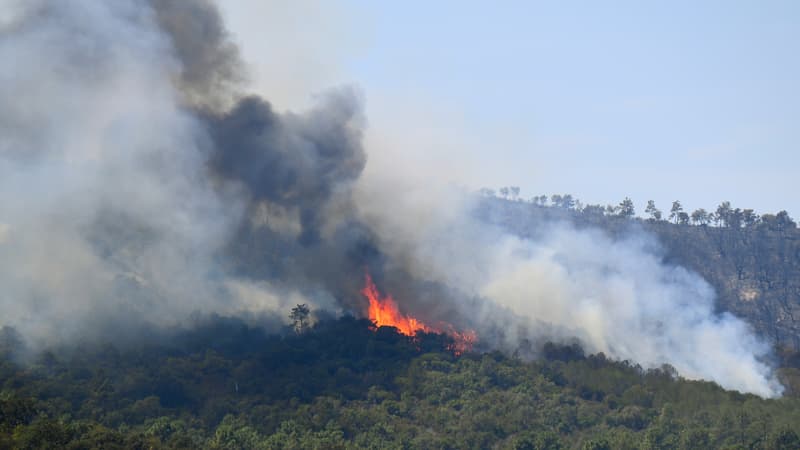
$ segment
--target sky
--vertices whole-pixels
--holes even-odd
[[[714,209],[722,200],[763,214],[786,209],[795,219],[800,218],[800,200],[796,194],[800,152],[800,2],[794,1],[549,1],[434,1],[377,2],[364,0],[224,0],[219,2],[248,65],[250,83],[279,109],[307,108],[315,94],[340,85],[356,85],[364,97],[367,128],[368,174],[405,168],[416,174],[415,183],[440,182],[471,188],[519,185],[522,197],[569,193],[588,204],[615,204],[630,196],[642,216],[647,200],[653,199],[662,211],[668,211],[673,200],[680,200],[685,209]]]

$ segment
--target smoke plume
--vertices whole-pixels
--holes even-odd
[[[14,327],[32,341],[45,343],[107,332],[134,337],[138,324],[173,325],[196,313],[285,316],[291,305],[305,302],[336,313],[364,314],[365,300],[359,295],[365,269],[406,311],[434,324],[438,319],[476,329],[483,346],[514,350],[523,342],[579,338],[588,349],[653,368],[669,362],[685,377],[712,379],[725,387],[770,396],[781,392],[763,359],[769,351],[739,318],[713,312],[714,294],[707,282],[681,268],[664,264],[657,245],[637,231],[615,241],[598,231],[576,230],[568,224],[538,224],[541,231],[522,239],[481,218],[482,205],[469,195],[415,179],[413,173],[366,173],[361,95],[353,88],[338,88],[318,97],[314,107],[302,113],[278,112],[263,98],[246,94],[245,69],[214,4],[208,1],[122,0],[111,2],[67,0],[6,3],[0,25],[0,59],[15,62],[0,67],[0,177],[0,324]],[[398,187],[389,175],[412,182],[413,188]]]

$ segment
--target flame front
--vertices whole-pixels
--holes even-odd
[[[432,332],[432,329],[420,321],[412,317],[403,315],[399,310],[396,303],[389,294],[382,299],[369,273],[366,276],[366,284],[361,292],[369,301],[369,319],[375,323],[378,327],[383,326],[391,326],[396,328],[403,334],[410,336],[415,335],[417,331]]]
[[[437,333],[444,333],[440,330],[427,325],[414,317],[402,314],[391,295],[381,296],[370,275],[367,272],[365,285],[361,292],[369,301],[368,317],[377,326],[391,326],[397,328],[401,334],[414,337],[418,332]],[[450,336],[454,341],[452,349],[457,356],[471,349],[477,337],[474,331],[457,332],[452,325],[444,324],[447,331],[443,332]]]

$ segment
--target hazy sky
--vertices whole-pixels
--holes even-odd
[[[668,212],[671,200],[680,199],[687,209],[713,209],[721,200],[730,200],[734,206],[770,213],[784,208],[797,219],[800,214],[797,186],[800,151],[800,1],[538,2],[404,1],[224,0],[220,3],[249,64],[254,85],[280,108],[302,108],[314,93],[339,84],[359,85],[367,102],[369,171],[398,166],[411,167],[422,179],[445,180],[469,187],[519,185],[525,198],[541,194],[570,193],[587,203],[617,204],[624,196],[631,196],[641,214],[648,198]]]

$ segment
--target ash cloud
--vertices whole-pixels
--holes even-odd
[[[714,379],[725,387],[776,396],[781,390],[760,358],[768,352],[739,318],[713,313],[713,292],[698,276],[664,264],[648,240],[636,235],[615,241],[594,232],[578,231],[564,224],[542,225],[550,231],[529,239],[520,239],[476,217],[472,198],[405,173],[392,175],[417,182],[412,191],[394,186],[388,173],[367,176],[360,97],[354,89],[337,89],[319,97],[315,106],[303,113],[275,112],[266,99],[243,95],[244,67],[214,4],[208,1],[67,0],[10,3],[0,27],[0,59],[16,63],[0,66],[0,96],[5,99],[0,108],[0,325],[13,326],[29,339],[44,343],[105,333],[135,335],[140,323],[167,326],[183,322],[195,312],[248,316],[284,317],[292,304],[306,302],[336,312],[362,313],[365,301],[358,295],[365,269],[409,311],[432,324],[439,320],[477,329],[484,345],[512,350],[526,339],[579,339],[591,350],[652,366],[670,362],[686,377]]]

